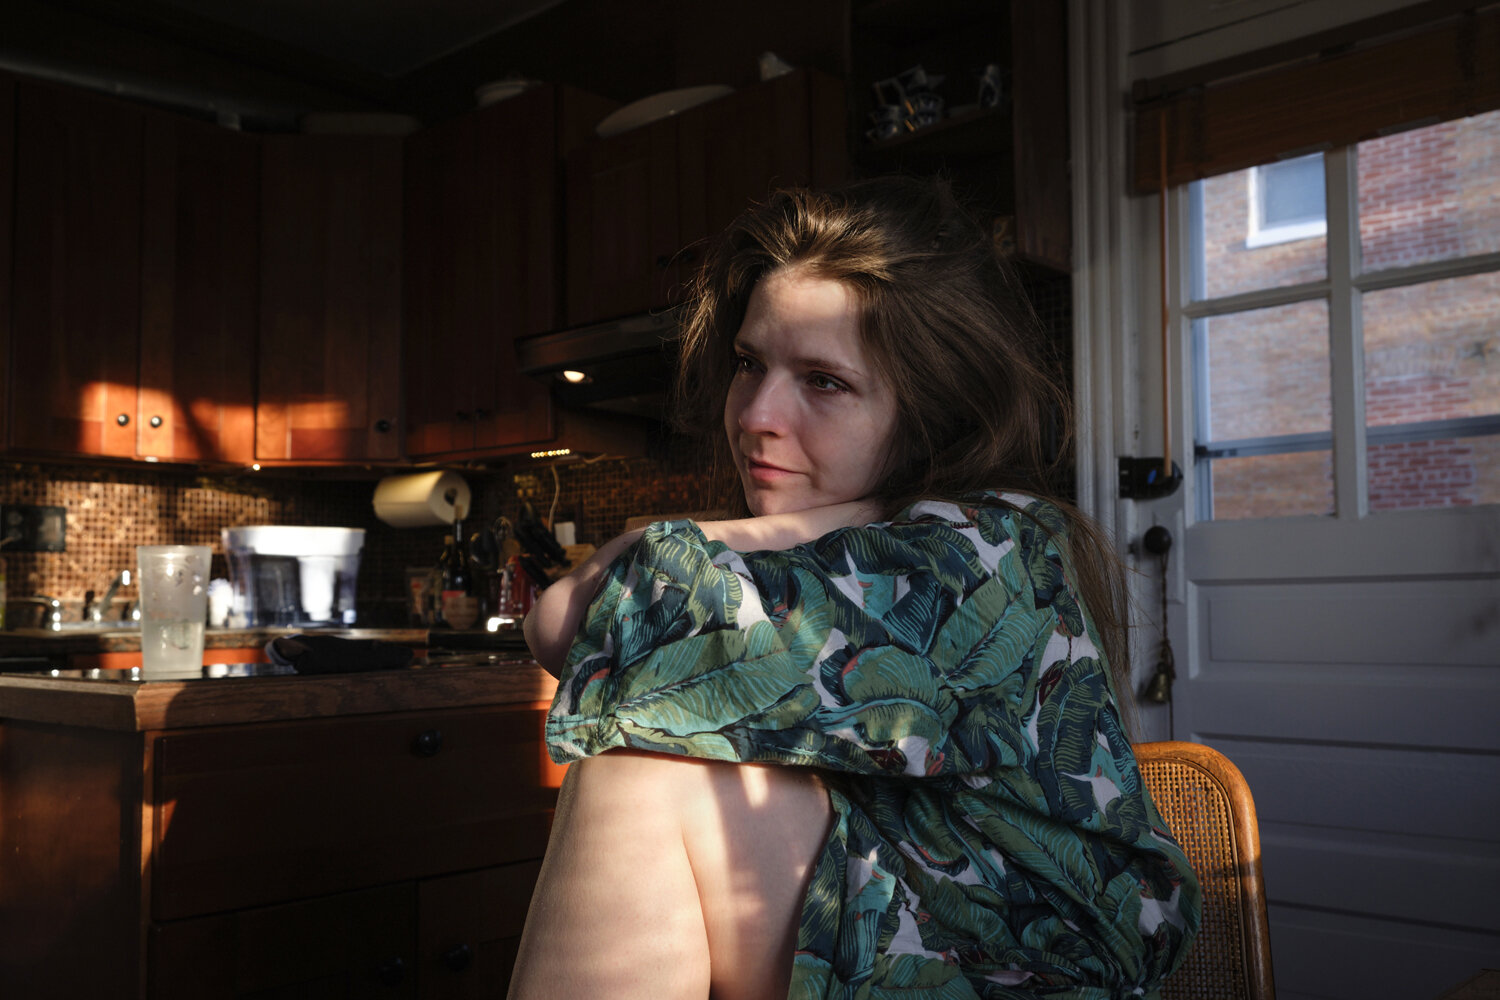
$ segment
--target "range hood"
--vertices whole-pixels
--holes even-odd
[[[633,316],[516,340],[518,365],[523,375],[546,380],[553,388],[554,398],[564,406],[608,411],[664,421],[667,390],[675,367],[680,329],[676,310]],[[563,373],[581,373],[582,379],[574,382]]]

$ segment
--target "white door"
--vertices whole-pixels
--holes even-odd
[[[1169,628],[1178,673],[1171,710],[1172,735],[1216,746],[1249,780],[1258,810],[1280,1000],[1435,997],[1482,968],[1500,967],[1500,112],[1206,179],[1169,197],[1169,369],[1177,440],[1190,442],[1181,492],[1152,506],[1151,518],[1176,529],[1168,564]]]

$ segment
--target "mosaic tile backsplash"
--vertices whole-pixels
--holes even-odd
[[[375,627],[406,626],[405,569],[433,565],[439,554],[446,528],[390,528],[374,516],[372,500],[376,479],[332,479],[323,474],[270,471],[255,474],[207,475],[173,467],[130,468],[0,463],[0,503],[62,506],[66,513],[66,552],[26,553],[2,550],[8,601],[42,593],[63,600],[67,619],[78,619],[87,590],[102,595],[118,572],[135,566],[134,546],[149,544],[208,544],[214,549],[213,576],[228,576],[220,533],[221,528],[253,524],[324,525],[367,529],[357,585],[358,624]],[[575,522],[577,541],[598,544],[621,532],[630,516],[702,510],[709,505],[706,473],[689,448],[661,442],[647,458],[575,460],[513,468],[458,468],[470,485],[475,508],[465,527],[466,533],[503,515],[514,520],[528,501],[540,517]],[[136,600],[135,587],[120,588],[117,600]]]

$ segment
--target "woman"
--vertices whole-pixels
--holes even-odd
[[[888,178],[829,194],[785,191],[736,221],[706,258],[685,336],[679,390],[687,429],[723,425],[710,447],[739,488],[740,520],[664,523],[617,538],[547,592],[525,625],[536,658],[561,674],[547,732],[554,760],[573,760],[517,962],[511,996],[847,997],[1150,997],[1185,954],[1198,920],[1198,884],[1140,782],[1115,692],[1128,692],[1119,591],[1105,543],[1077,511],[1046,496],[1042,430],[1063,407],[1034,355],[1031,313],[986,238],[941,185]]]

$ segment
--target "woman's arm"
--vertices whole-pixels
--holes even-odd
[[[617,537],[598,549],[586,561],[542,591],[523,624],[523,633],[528,645],[539,664],[555,676],[559,675],[567,653],[582,617],[598,589],[605,573],[610,564],[639,540],[645,529],[637,529]]]
[[[578,627],[610,564],[637,542],[643,533],[642,529],[623,534],[607,543],[573,571],[544,590],[522,625],[526,641],[537,661],[554,676],[559,675]],[[881,509],[870,501],[853,501],[796,512],[724,521],[700,522],[699,527],[710,541],[719,541],[736,551],[783,550],[814,540],[837,529],[871,523],[881,517]]]
[[[793,512],[740,519],[700,523],[699,527],[710,541],[720,541],[735,551],[783,550],[818,539],[839,528],[861,526],[882,519],[882,509],[873,501],[859,500]]]

